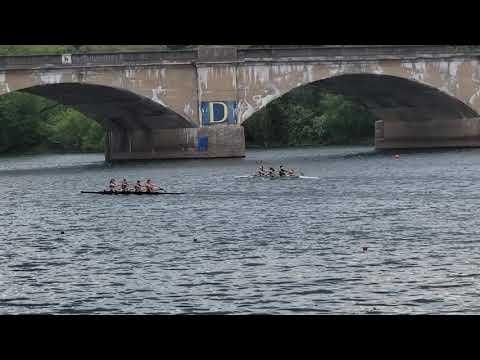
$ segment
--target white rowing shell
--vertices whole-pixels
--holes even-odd
[[[275,176],[272,178],[268,176],[262,176],[248,175],[244,175],[242,176],[236,176],[235,178],[252,178],[258,179],[256,178],[263,179],[283,179],[287,180],[287,179],[291,180],[296,179],[319,179],[318,177],[298,176],[286,176],[278,177],[280,176]]]

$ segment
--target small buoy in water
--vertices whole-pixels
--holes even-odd
[[[192,240],[195,242],[199,241],[195,238]]]
[[[61,234],[64,234],[64,231],[61,231]]]
[[[398,155],[397,153],[394,157],[395,159],[399,159],[400,157],[399,153]]]
[[[368,250],[368,247],[364,247],[362,248],[364,253],[365,252]]]

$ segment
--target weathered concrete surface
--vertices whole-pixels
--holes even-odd
[[[62,103],[76,107],[96,119],[101,119],[107,123],[109,117],[115,118],[118,125],[126,128],[137,127],[135,123],[140,122],[138,127],[145,126],[152,128],[165,128],[193,126],[197,126],[198,115],[196,69],[191,65],[180,65],[173,66],[134,67],[102,67],[47,69],[17,69],[0,72],[0,94],[20,90],[43,96]],[[165,118],[166,113],[170,119]]]
[[[421,108],[423,113],[431,113],[431,116],[439,116],[444,111],[463,114],[468,117],[480,113],[480,65],[477,58],[445,58],[439,59],[395,60],[346,61],[324,63],[303,63],[291,64],[263,63],[243,64],[239,66],[237,75],[240,123],[244,122],[256,112],[275,99],[298,87],[311,83],[329,90],[355,97],[385,120],[385,110],[395,117],[404,118],[408,112],[415,112],[417,108]],[[438,110],[438,105],[443,103],[442,108]],[[417,100],[421,95],[423,102]]]
[[[455,147],[480,147],[480,117],[474,118],[451,120],[432,120],[420,122],[402,121],[393,120],[385,122],[381,120],[377,121],[375,125],[375,148],[380,149],[430,148]]]
[[[107,128],[140,129],[148,129],[190,127],[196,126],[196,123],[189,119],[178,114],[167,107],[162,106],[150,99],[140,96],[133,92],[122,89],[96,85],[88,85],[77,83],[62,83],[48,86],[36,86],[26,89],[25,92],[45,97],[63,104],[72,106],[101,123]]]
[[[244,157],[245,153],[244,128],[241,126],[228,126],[220,125],[215,127],[201,128],[171,129],[148,131],[138,131],[140,130],[129,131],[109,130],[107,138],[108,142],[106,156],[107,160],[171,159],[190,158],[201,158]]]
[[[474,130],[468,129],[462,119],[476,118],[480,112],[480,46],[333,46],[301,47],[266,49],[240,49],[220,47],[203,47],[198,50],[137,53],[92,54],[72,55],[70,63],[62,63],[62,56],[0,57],[0,94],[20,90],[43,96],[76,107],[105,125],[110,130],[108,145],[115,147],[106,151],[106,158],[152,158],[156,156],[167,156],[167,150],[161,144],[173,149],[172,140],[177,146],[170,156],[205,157],[205,150],[201,153],[177,149],[192,142],[179,135],[189,133],[192,138],[200,138],[203,131],[211,131],[212,144],[207,153],[213,156],[242,156],[243,139],[233,140],[233,136],[240,136],[240,130],[224,130],[226,125],[236,128],[273,100],[301,86],[313,84],[327,91],[346,95],[363,104],[384,122],[387,131],[381,146],[386,147],[395,142],[389,126],[403,132],[410,140],[401,140],[408,146],[435,144],[446,146],[460,143],[443,137],[444,130],[459,126],[467,144],[473,144]],[[234,150],[230,151],[221,136],[228,136]],[[202,130],[169,131],[165,129],[198,128]],[[128,152],[125,143],[133,137],[134,141],[129,143]],[[403,123],[413,123],[410,127]]]
[[[36,86],[69,83],[92,85],[122,89],[152,101],[175,112],[195,125],[199,125],[199,101],[208,101],[237,100],[239,124],[274,99],[296,88],[310,83],[331,80],[329,86],[335,91],[334,81],[345,74],[379,75],[378,85],[386,76],[409,80],[412,91],[424,85],[456,99],[475,112],[480,112],[480,70],[479,65],[480,47],[424,46],[338,46],[301,47],[296,48],[250,49],[235,49],[220,47],[201,48],[197,51],[166,51],[142,53],[90,54],[72,56],[72,64],[61,64],[61,56],[34,56],[0,57],[0,94]],[[394,95],[395,86],[385,86],[383,97],[397,98],[398,92]],[[36,89],[36,93],[59,98],[50,91]],[[361,97],[364,90],[372,87],[368,85],[362,87],[357,86],[356,94]],[[370,96],[364,95],[362,100],[367,101]],[[349,89],[348,85],[339,90]]]

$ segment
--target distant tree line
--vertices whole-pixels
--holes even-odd
[[[19,152],[41,152],[45,151],[74,152],[102,152],[104,147],[104,129],[95,121],[87,117],[83,114],[71,108],[55,103],[44,98],[19,92],[0,96],[0,153]]]
[[[319,88],[311,85],[307,85],[291,92],[273,101],[254,115],[244,123],[247,145],[253,145],[266,147],[275,146],[347,144],[373,143],[375,117],[362,106],[340,95],[325,93]]]

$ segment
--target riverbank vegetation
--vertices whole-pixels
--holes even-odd
[[[325,93],[317,87],[310,85],[295,90],[273,101],[264,108],[256,113],[244,123],[247,145],[267,147],[276,146],[314,145],[336,145],[369,144],[373,143],[375,117],[368,111],[360,105],[340,95]]]
[[[102,152],[104,148],[104,129],[95,121],[87,117],[83,114],[73,109],[37,96],[17,92],[1,96],[0,101],[0,153],[40,152],[50,151],[67,152]]]

